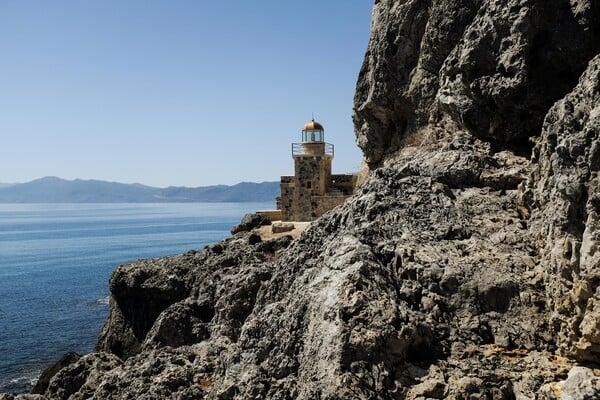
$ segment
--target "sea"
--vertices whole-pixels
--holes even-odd
[[[92,350],[108,313],[108,280],[112,271],[120,264],[138,259],[178,254],[194,249],[201,249],[228,236],[232,226],[239,222],[245,213],[263,209],[273,209],[274,203],[171,203],[149,204],[0,204],[0,392],[23,393],[29,391],[43,369],[55,362],[67,351],[86,353]]]

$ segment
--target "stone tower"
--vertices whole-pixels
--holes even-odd
[[[334,154],[334,145],[324,141],[324,127],[313,119],[304,125],[302,132],[302,143],[292,143],[292,154],[295,166],[295,176],[281,176],[281,196],[277,199],[278,207],[281,211],[282,221],[311,221],[330,209],[340,204],[352,193],[356,180],[356,175],[332,175],[332,162]]]

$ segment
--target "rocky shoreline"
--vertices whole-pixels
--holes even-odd
[[[600,6],[591,0],[563,2],[492,0],[458,2],[379,0],[374,3],[371,39],[357,85],[354,118],[358,141],[369,167],[368,176],[352,198],[311,224],[297,240],[287,236],[265,241],[248,226],[218,244],[177,256],[141,261],[120,266],[110,278],[110,314],[94,351],[63,366],[33,395],[0,395],[0,399],[348,399],[591,399],[600,397],[600,240]]]

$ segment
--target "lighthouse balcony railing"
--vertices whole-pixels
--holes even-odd
[[[292,156],[313,155],[317,154],[314,149],[309,145],[316,144],[323,144],[324,148],[323,150],[325,155],[334,156],[334,145],[330,143],[316,142],[306,142],[302,143],[292,143]]]

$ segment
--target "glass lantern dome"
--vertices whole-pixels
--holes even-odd
[[[324,127],[313,119],[311,121],[305,124],[302,130],[302,143],[311,142],[324,142]]]

